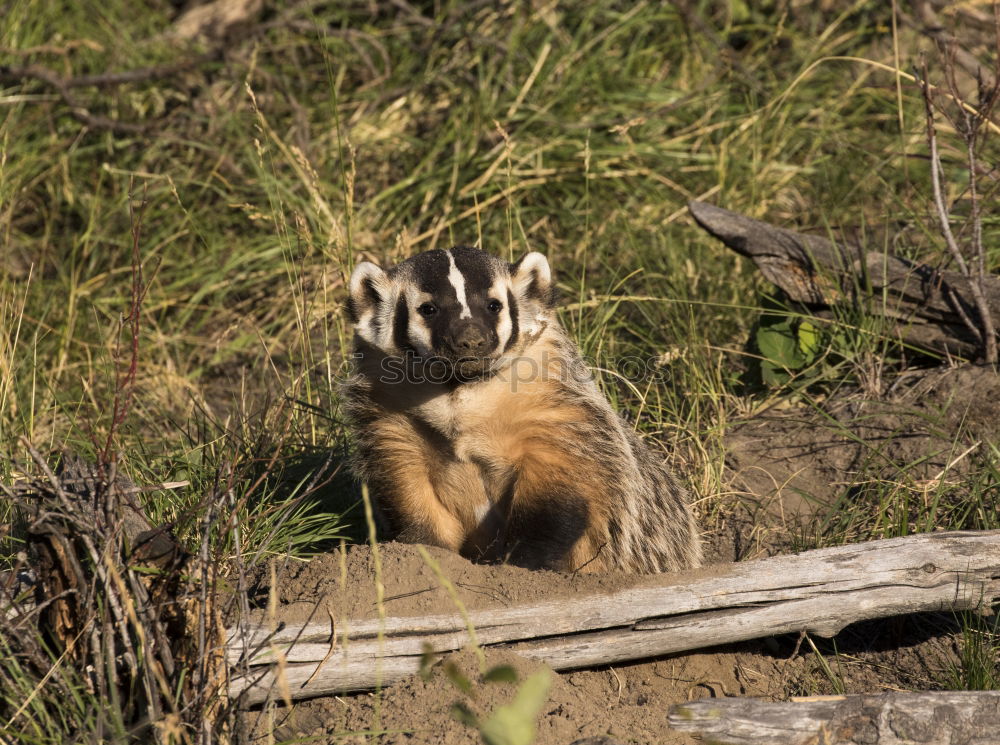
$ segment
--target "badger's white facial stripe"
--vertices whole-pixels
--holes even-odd
[[[465,282],[464,276],[458,268],[451,250],[447,252],[450,264],[448,279],[455,291],[458,302],[461,308],[460,319],[471,318],[472,314],[467,302]]]
[[[433,300],[432,296],[422,293],[411,287],[406,290],[406,301],[410,310],[407,331],[409,341],[421,354],[431,356],[433,345],[431,333],[424,320],[415,310],[420,304]]]
[[[513,329],[513,324],[511,315],[514,309],[509,307],[508,298],[508,290],[510,286],[506,278],[502,277],[496,280],[489,291],[488,297],[499,300],[504,306],[497,319],[496,328],[498,339],[498,349],[503,350],[506,346],[511,336]]]

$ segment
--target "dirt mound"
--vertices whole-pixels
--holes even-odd
[[[410,616],[457,612],[454,596],[469,610],[507,606],[601,591],[613,591],[635,581],[635,575],[613,574],[586,574],[568,575],[547,571],[535,571],[507,565],[473,564],[455,553],[435,547],[423,547],[431,561],[426,561],[415,546],[393,542],[378,543],[378,570],[375,556],[367,545],[346,546],[342,551],[318,557],[309,563],[286,565],[279,573],[275,588],[279,605],[276,620],[295,623],[327,619],[327,609],[331,609],[336,618],[357,619],[377,617],[376,576],[381,579],[385,612],[390,616]],[[270,592],[266,581],[261,592]]]

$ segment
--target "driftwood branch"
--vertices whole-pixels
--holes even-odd
[[[734,251],[753,260],[764,276],[786,293],[791,301],[812,306],[828,307],[849,302],[865,304],[869,311],[883,315],[901,340],[914,347],[938,353],[974,358],[981,352],[982,343],[964,319],[978,317],[976,293],[969,279],[958,272],[944,271],[848,243],[836,244],[822,237],[802,234],[774,226],[703,202],[690,202],[689,209],[699,225]],[[1000,277],[986,276],[982,283],[983,307],[988,308],[993,328],[1000,328]]]
[[[633,587],[615,593],[473,612],[469,616],[480,645],[499,645],[560,670],[620,662],[773,635],[806,631],[828,637],[855,621],[923,611],[981,608],[1000,596],[1000,531],[930,534],[856,544],[694,571],[637,578]],[[332,631],[328,624],[289,626],[272,633],[267,627],[238,627],[228,631],[227,652],[231,665],[241,671],[231,679],[230,696],[244,695],[250,704],[267,700],[279,678],[294,698],[370,688],[416,673],[426,648],[440,654],[463,648],[470,640],[467,623],[457,614],[357,621]]]
[[[906,743],[923,743],[927,745],[944,745],[952,743],[984,744],[997,741],[1000,731],[1000,692],[964,692],[894,693],[822,697],[789,702],[771,703],[749,698],[705,699],[672,707],[668,721],[675,730],[699,733],[705,740],[722,745],[816,745],[824,743],[843,745],[902,745]]]
[[[262,0],[215,0],[211,2],[192,6],[178,18],[172,28],[173,36],[185,40],[200,38],[215,42],[214,47],[208,51],[173,63],[125,70],[72,76],[67,76],[42,65],[30,64],[20,66],[0,65],[0,83],[27,84],[30,80],[40,83],[54,92],[62,102],[71,117],[93,130],[105,130],[122,135],[147,133],[156,122],[128,122],[93,113],[90,105],[77,95],[75,89],[86,88],[106,89],[123,85],[156,81],[173,77],[217,58],[224,42],[237,29],[251,26],[264,6]],[[62,47],[42,46],[24,50],[0,49],[1,52],[66,55],[73,49],[83,46],[100,51],[101,46],[85,40],[72,40]]]

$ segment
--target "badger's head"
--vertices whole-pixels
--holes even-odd
[[[555,302],[550,267],[544,255],[532,251],[511,265],[479,249],[461,246],[448,250],[426,251],[386,271],[368,261],[357,264],[351,277],[348,309],[360,349],[372,347],[389,357],[407,357],[443,362],[457,381],[473,379],[503,368],[523,344],[538,334],[550,322]]]

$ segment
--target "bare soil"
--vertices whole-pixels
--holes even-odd
[[[876,477],[908,484],[939,477],[941,471],[960,473],[967,458],[959,458],[969,445],[995,440],[1000,426],[1000,380],[991,369],[970,367],[938,370],[898,381],[879,402],[857,396],[822,409],[803,407],[773,411],[732,427],[726,443],[732,504],[705,529],[709,560],[716,563],[787,551],[794,543],[793,536],[844,493],[844,483]],[[776,700],[798,695],[939,688],[957,661],[954,621],[941,614],[855,624],[830,642],[784,637],[605,668],[558,674],[550,671],[551,688],[538,722],[537,745],[563,745],[602,736],[621,743],[694,743],[691,737],[666,730],[669,706],[697,698],[744,695]],[[279,739],[306,738],[313,742],[447,744],[482,742],[477,731],[452,715],[458,703],[482,720],[514,697],[517,683],[483,681],[482,672],[501,664],[513,667],[520,681],[544,666],[501,649],[486,649],[484,666],[470,649],[437,661],[426,677],[417,676],[377,692],[317,698],[286,708],[278,704],[247,721],[260,732],[271,722]],[[625,575],[570,575],[505,566],[472,564],[454,553],[432,548],[428,552],[452,587],[446,587],[414,546],[383,542],[378,549],[386,614],[396,617],[455,611],[453,592],[470,611],[616,589],[636,580]],[[328,608],[339,619],[371,618],[377,614],[375,557],[369,546],[354,545],[305,563],[281,566],[274,588],[277,620],[300,622],[326,619]],[[463,676],[472,683],[470,693],[455,682]],[[261,587],[262,599],[273,591],[266,580]]]
[[[837,499],[863,500],[867,489],[878,486],[905,489],[919,496],[933,491],[939,478],[956,484],[975,467],[977,451],[1000,440],[1000,377],[990,367],[970,366],[909,371],[898,377],[878,400],[855,394],[820,403],[818,407],[803,405],[767,411],[732,425],[724,440],[729,495],[721,500],[730,503],[722,525],[705,526],[704,539],[718,561],[735,561],[787,552],[801,543],[818,516],[834,514],[844,506]]]

